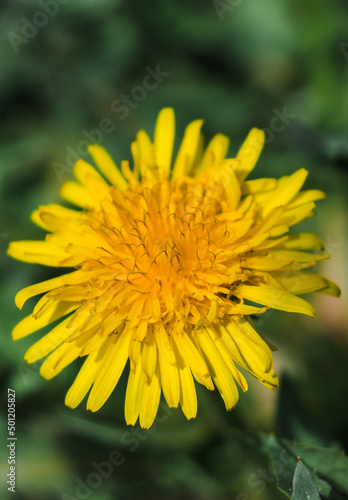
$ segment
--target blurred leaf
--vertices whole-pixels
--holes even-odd
[[[317,485],[320,494],[320,498],[324,500],[346,500],[347,496],[343,494],[338,491],[330,484],[326,481],[316,475],[314,475],[314,479]]]
[[[287,450],[279,439],[274,436],[263,437],[265,445],[265,450],[271,458],[271,464],[273,472],[276,478],[278,489],[289,498],[291,498],[294,471],[295,471],[297,464],[296,458]]]
[[[260,436],[262,445],[265,452],[270,456],[272,469],[277,481],[277,487],[281,491],[289,498],[297,499],[293,492],[295,481],[295,473],[298,466],[298,460],[301,459],[306,467],[310,470],[313,479],[323,498],[340,500],[342,497],[339,492],[348,494],[348,458],[341,452],[333,449],[302,444],[278,438],[274,436]]]
[[[348,495],[348,459],[343,453],[336,450],[321,447],[304,445],[305,444],[285,442],[288,450],[302,459],[308,467],[309,467],[322,477],[340,491]]]
[[[293,489],[292,498],[295,500],[320,500],[319,492],[311,473],[301,460],[297,464],[294,475],[293,480]]]

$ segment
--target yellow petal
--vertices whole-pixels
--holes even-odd
[[[214,385],[210,375],[202,375],[196,371],[192,370],[192,373],[196,381],[202,385],[204,385],[208,390],[213,391],[214,389]],[[203,354],[200,346],[195,336],[194,337],[193,335],[192,340],[196,348],[203,358]],[[184,365],[182,362],[180,366]],[[180,352],[179,355],[180,357]]]
[[[154,146],[149,136],[144,130],[140,130],[137,135],[137,141],[139,148],[139,154],[140,168],[142,176],[146,174],[150,175],[154,173],[149,168],[149,167],[153,169],[155,165]],[[146,170],[143,169],[146,168]]]
[[[214,178],[217,178],[223,184],[230,209],[233,210],[238,206],[241,196],[241,192],[240,185],[234,171],[235,170],[234,165],[237,163],[236,160],[230,159],[225,161],[220,165],[214,168]]]
[[[13,330],[12,333],[13,340],[17,340],[26,336],[46,326],[56,320],[70,313],[78,308],[80,304],[73,303],[69,302],[61,302],[61,301],[54,304],[49,308],[43,314],[36,318],[32,315],[30,315],[25,318],[16,325]]]
[[[25,262],[32,263],[36,263],[53,267],[57,267],[61,266],[61,261],[69,256],[62,248],[47,241],[17,241],[15,242],[11,242],[7,251],[7,254],[16,259]]]
[[[177,365],[168,364],[163,355],[159,356],[160,367],[161,381],[163,393],[169,407],[177,407],[179,403],[180,397],[180,393],[179,376],[178,369]]]
[[[44,357],[55,349],[69,337],[71,333],[66,327],[70,317],[68,317],[59,324],[47,334],[38,341],[33,344],[26,352],[24,358],[28,363],[33,363],[40,359]]]
[[[76,182],[72,181],[66,181],[62,186],[60,190],[60,196],[67,201],[77,206],[84,208],[88,208],[93,206],[93,199],[91,195],[85,187]]]
[[[315,273],[304,271],[281,272],[273,272],[272,274],[280,284],[284,288],[289,292],[299,295],[316,291],[320,291],[322,293],[339,297],[340,293],[339,287],[329,280]]]
[[[276,374],[273,369],[267,374],[267,379],[260,379],[260,382],[266,387],[271,390],[272,390],[276,389],[279,385],[279,380]]]
[[[227,410],[229,410],[235,407],[238,401],[239,395],[235,383],[231,374],[220,355],[214,343],[205,329],[201,329],[196,331],[197,338],[204,354],[213,380],[223,399]]]
[[[261,308],[244,304],[236,304],[232,302],[231,301],[224,309],[224,310],[226,314],[239,315],[250,315],[261,314],[267,311],[269,308],[265,307]]]
[[[242,194],[245,195],[255,194],[261,192],[269,191],[275,188],[277,184],[277,183],[276,179],[270,178],[262,178],[258,179],[246,181],[242,184]]]
[[[257,333],[247,320],[240,318],[236,318],[232,321],[225,320],[218,326],[221,337],[221,349],[227,349],[227,352],[232,356],[233,360],[263,383],[265,385],[270,388],[274,388],[277,384],[277,380],[272,367],[273,362],[272,358],[272,354],[269,347]],[[241,386],[245,388],[244,381],[240,380]]]
[[[109,343],[108,339],[103,342],[101,346],[89,355],[84,362],[74,382],[68,391],[65,398],[65,404],[70,407],[73,408],[77,407],[86,395],[94,381],[96,373],[100,365],[103,361],[103,358]]]
[[[257,246],[256,251],[261,250],[269,249],[274,247],[278,247],[288,240],[289,239],[289,235],[286,235],[279,238],[277,238],[269,239],[261,243]]]
[[[208,375],[208,369],[204,359],[197,350],[190,338],[184,331],[182,334],[177,334],[173,335],[173,339],[185,363],[193,369],[202,375]]]
[[[267,258],[271,259],[280,260],[285,259],[292,260],[292,263],[284,267],[289,270],[299,270],[303,268],[311,267],[318,262],[329,259],[331,255],[327,254],[315,254],[306,252],[291,250],[276,249],[269,252]]]
[[[133,373],[135,373],[136,366],[139,364],[141,365],[141,342],[138,341],[136,331],[134,330],[132,335],[131,340],[129,343],[128,351],[128,355],[130,360],[130,368]]]
[[[169,364],[176,364],[176,358],[173,349],[172,345],[168,336],[167,332],[163,326],[161,326],[156,332],[155,337],[156,335],[156,340],[160,355],[162,355],[166,360]]]
[[[206,376],[208,375],[203,376],[193,370],[192,369],[192,373],[196,381],[200,384],[206,387],[208,390],[213,391],[214,389],[214,385],[210,375]]]
[[[121,169],[122,173],[127,181],[129,186],[129,188],[133,189],[134,187],[138,185],[138,180],[136,176],[132,170],[131,170],[129,165],[129,161],[122,161],[121,164]]]
[[[292,208],[310,202],[325,198],[326,196],[324,192],[319,190],[309,190],[298,193],[295,197],[287,206],[288,208]]]
[[[196,120],[191,123],[186,127],[183,139],[173,167],[172,176],[173,181],[180,179],[180,178],[189,174],[192,167],[196,158],[197,152],[200,142],[200,131],[204,120]]]
[[[141,343],[145,338],[147,333],[148,327],[148,321],[146,320],[140,320],[137,326],[137,331],[136,329],[138,341],[139,340]]]
[[[70,364],[79,356],[80,348],[77,344],[73,343],[63,343],[52,352],[46,359],[43,363],[40,368],[40,375],[47,380],[51,379],[60,373],[64,368]]]
[[[163,177],[168,175],[170,171],[173,151],[175,131],[175,119],[174,110],[171,108],[163,108],[159,114],[156,125],[154,137],[154,141],[156,164],[159,169],[161,174]]]
[[[78,270],[46,281],[29,286],[25,288],[18,292],[15,298],[15,302],[17,307],[21,309],[26,301],[30,298],[40,294],[68,284],[71,285],[76,284],[83,283],[87,282],[92,275],[96,273],[89,273]]]
[[[340,297],[341,293],[341,291],[339,287],[334,283],[330,280],[326,279],[327,283],[327,287],[326,287],[322,289],[318,290],[318,293],[335,297]]]
[[[279,206],[272,209],[267,215],[268,216],[263,217],[260,222],[256,225],[254,234],[256,237],[256,235],[268,232],[271,228],[276,227],[279,223],[279,221],[284,211],[284,207],[283,206]]]
[[[285,225],[279,225],[270,229],[269,234],[270,237],[275,237],[280,236],[288,232],[289,231],[289,227],[288,226],[284,224]]]
[[[38,209],[33,211],[30,216],[31,221],[38,226],[46,231],[51,231],[51,229],[42,221],[40,212],[40,208]]]
[[[88,176],[92,176],[92,178],[96,179],[105,184],[106,184],[104,180],[96,170],[88,163],[81,159],[79,159],[76,163],[73,168],[73,172],[75,177],[81,184],[86,185],[87,178]]]
[[[272,368],[273,362],[271,350],[263,339],[258,334],[250,323],[245,318],[234,318],[231,322],[226,319],[222,322],[222,327],[228,331],[237,349],[240,358],[235,357],[235,361],[243,367],[246,366],[249,372],[254,372],[258,374],[268,373]],[[245,364],[241,365],[241,358]]]
[[[146,376],[146,381],[148,385],[151,381],[155,370],[157,359],[157,346],[155,340],[155,334],[152,332],[146,336],[146,339],[142,342],[141,359],[141,364],[144,372]]]
[[[97,166],[101,172],[111,184],[119,189],[123,190],[127,189],[127,183],[117,166],[109,154],[104,148],[99,145],[90,145],[87,149],[90,154],[94,160]]]
[[[144,386],[139,419],[140,426],[147,429],[151,427],[156,416],[160,399],[161,391],[161,385],[158,362],[156,368],[156,369],[150,385],[145,384]]]
[[[134,372],[130,370],[128,381],[126,393],[125,406],[125,418],[128,425],[135,425],[139,415],[142,401],[145,381],[145,377],[144,373],[142,369],[141,363],[137,363],[136,367]]]
[[[119,336],[116,342],[110,346],[102,366],[98,372],[87,402],[87,410],[96,411],[106,402],[116,385],[123,371],[128,358],[128,350],[130,338],[133,330],[125,329]]]
[[[315,215],[314,209],[315,207],[315,202],[310,202],[293,208],[287,209],[284,211],[279,223],[285,224],[288,226],[292,226],[302,221]]]
[[[248,385],[244,377],[239,371],[236,367],[233,361],[232,357],[230,353],[223,342],[220,336],[216,336],[211,328],[207,327],[207,331],[215,344],[223,360],[231,373],[233,377],[244,392],[248,391]]]
[[[293,233],[289,235],[287,241],[281,244],[281,248],[292,250],[320,250],[324,249],[325,245],[322,239],[318,235],[311,233]]]
[[[50,213],[65,220],[81,220],[85,215],[80,211],[69,209],[58,204],[47,204],[49,205],[39,206],[37,210],[33,211],[30,217],[33,222],[44,230],[51,231],[52,229],[42,220],[41,215],[43,213]]]
[[[195,386],[191,371],[189,367],[184,365],[180,363],[179,371],[180,387],[181,387],[180,402],[182,410],[185,416],[188,420],[196,417],[197,411],[197,399]]]
[[[242,260],[241,265],[242,268],[251,269],[255,269],[263,271],[268,271],[280,269],[293,263],[293,259],[280,258],[276,258],[267,256],[261,257],[256,256],[254,257],[248,257]]]
[[[195,176],[199,176],[206,170],[213,167],[215,165],[219,165],[225,158],[227,154],[229,146],[229,138],[222,134],[216,134],[211,140],[206,148],[201,160],[195,172]]]
[[[315,312],[312,306],[306,301],[289,293],[266,286],[252,286],[241,284],[235,289],[233,293],[238,296],[260,304],[263,304],[272,308],[290,312],[300,313],[314,317],[315,316]]]
[[[262,210],[264,215],[266,215],[273,209],[279,206],[284,206],[288,204],[295,196],[301,188],[305,181],[309,172],[302,168],[290,176],[281,178],[278,182],[278,187],[269,196],[269,201],[263,204]]]
[[[215,320],[219,312],[219,303],[217,299],[215,299],[211,301],[211,302],[208,314],[207,313],[206,320],[209,322],[211,322]]]
[[[265,135],[264,131],[256,128],[253,128],[249,133],[238,153],[236,159],[240,161],[241,166],[239,171],[237,173],[238,180],[242,183],[247,177],[253,169],[257,162],[263,148],[265,139]]]
[[[83,329],[83,327],[80,327],[79,332],[87,335],[88,339],[82,347],[79,356],[86,356],[99,349],[105,339],[101,338],[97,333],[99,332],[100,325],[98,324],[87,329]]]

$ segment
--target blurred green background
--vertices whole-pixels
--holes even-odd
[[[7,410],[7,386],[16,390],[17,442],[17,479],[16,498],[31,500],[93,498],[100,500],[157,499],[221,500],[280,499],[291,496],[292,483],[297,484],[293,498],[348,499],[348,461],[340,451],[348,447],[347,421],[348,415],[347,381],[348,361],[346,289],[348,128],[348,5],[346,0],[327,2],[319,0],[214,0],[178,0],[174,2],[122,0],[2,0],[0,5],[1,41],[0,107],[1,111],[0,173],[1,205],[0,241],[2,285],[0,289],[1,333],[1,463],[3,498],[12,498],[5,483],[8,471],[6,442]],[[235,154],[251,126],[266,129],[267,144],[253,176],[282,176],[304,166],[310,173],[305,187],[326,190],[328,199],[318,202],[318,216],[301,224],[298,229],[320,233],[333,259],[320,264],[320,272],[340,285],[344,294],[340,300],[319,295],[310,299],[318,311],[316,319],[270,311],[256,326],[278,348],[273,361],[281,382],[280,389],[272,393],[248,376],[250,391],[242,396],[236,410],[226,413],[219,395],[198,387],[199,409],[197,420],[186,421],[180,410],[169,410],[164,403],[154,427],[148,431],[126,427],[123,414],[126,375],[122,378],[113,395],[96,415],[86,411],[82,405],[74,411],[64,407],[64,396],[78,370],[77,362],[49,383],[38,376],[39,364],[28,366],[22,358],[27,348],[42,335],[42,331],[15,343],[10,339],[13,326],[33,309],[34,299],[20,313],[13,304],[17,290],[56,275],[57,271],[12,260],[4,254],[10,240],[41,239],[45,234],[28,220],[30,213],[40,204],[59,202],[60,183],[69,178],[74,155],[85,157],[86,140],[97,136],[117,161],[130,158],[130,144],[141,127],[152,133],[157,113],[164,106],[175,107],[178,139],[189,120],[204,118],[207,138],[219,131],[231,137],[231,155]],[[118,466],[104,468],[103,478],[92,463],[108,462],[111,451],[119,450]],[[157,81],[145,77],[157,70]],[[296,456],[304,459],[296,467]],[[143,89],[149,81],[154,88]]]

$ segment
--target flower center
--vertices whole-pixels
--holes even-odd
[[[128,304],[130,296],[135,303],[143,301],[142,314],[152,317],[151,322],[167,321],[169,316],[174,310],[189,311],[200,311],[200,315],[208,314],[213,304],[225,302],[233,283],[243,278],[239,256],[230,251],[231,242],[236,238],[229,225],[230,221],[241,218],[236,212],[228,212],[224,206],[221,185],[186,179],[180,183],[175,183],[165,180],[150,187],[121,191],[110,188],[110,198],[102,204],[103,210],[93,213],[92,226],[94,230],[101,233],[106,244],[98,248],[102,255],[98,262],[103,265],[109,277],[111,271],[113,278],[106,281],[114,283],[108,289],[108,297],[111,291],[121,305],[123,298]]]

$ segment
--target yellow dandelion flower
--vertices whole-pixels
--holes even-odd
[[[303,169],[279,179],[267,178],[246,180],[258,160],[264,141],[264,132],[253,128],[235,158],[226,158],[229,142],[226,136],[218,134],[203,148],[202,119],[188,125],[178,152],[172,166],[175,121],[173,109],[165,108],[159,114],[153,140],[142,129],[131,147],[134,163],[133,169],[123,160],[120,170],[100,145],[91,145],[88,150],[100,172],[81,159],[74,166],[75,181],[67,181],[61,188],[61,197],[79,208],[73,209],[54,204],[39,207],[32,215],[32,220],[49,233],[43,241],[21,241],[11,243],[7,253],[13,257],[26,262],[58,267],[74,267],[72,272],[23,289],[16,295],[16,304],[20,309],[28,298],[44,293],[31,313],[13,329],[13,339],[18,340],[60,319],[59,323],[26,352],[25,358],[30,364],[46,356],[40,370],[42,376],[49,380],[80,356],[86,359],[66,397],[66,405],[75,408],[88,393],[87,408],[93,411],[99,410],[112,393],[129,359],[129,374],[125,400],[125,417],[128,424],[135,424],[138,418],[142,427],[149,428],[156,415],[162,391],[169,407],[181,407],[187,419],[195,418],[197,410],[195,381],[212,390],[217,387],[228,411],[235,407],[239,398],[237,384],[245,392],[249,386],[239,368],[245,369],[271,390],[278,386],[278,380],[272,366],[272,347],[252,326],[250,315],[261,314],[270,308],[314,316],[313,307],[298,295],[314,291],[339,297],[339,288],[326,278],[306,270],[330,255],[312,252],[323,248],[322,240],[312,233],[289,233],[290,227],[314,214],[315,200],[323,198],[325,193],[317,190],[300,191],[308,173]]]

